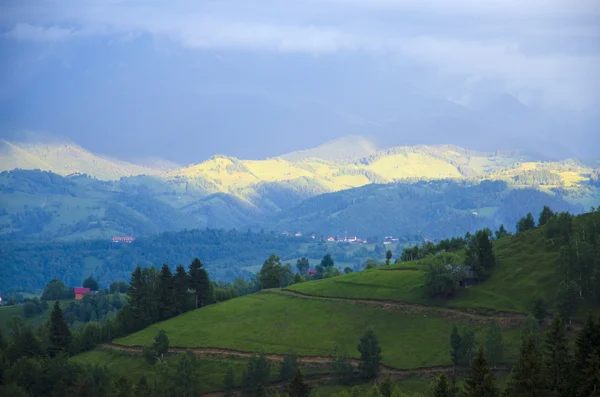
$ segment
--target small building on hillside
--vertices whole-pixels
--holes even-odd
[[[330,242],[335,242],[335,237],[331,236],[327,238],[327,241]]]
[[[78,300],[83,299],[84,296],[91,293],[91,292],[90,288],[74,288],[74,292],[75,298],[76,299]]]
[[[465,274],[463,278],[459,281],[459,286],[465,288],[466,288],[479,284],[481,280],[474,270],[473,271],[472,267],[467,265],[468,266],[464,266],[464,270]]]
[[[129,236],[113,236],[112,238],[112,242],[115,243],[131,243],[136,240],[134,239],[136,238]]]
[[[307,274],[310,276],[314,276],[317,272],[316,269],[310,269]]]

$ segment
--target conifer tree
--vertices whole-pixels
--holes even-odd
[[[134,396],[137,397],[151,397],[152,395],[152,391],[149,385],[145,376],[146,375],[142,375],[139,380],[138,383],[135,388],[134,392]]]
[[[588,361],[594,351],[600,349],[600,324],[596,324],[593,316],[589,313],[582,328],[579,332],[576,339],[574,370],[579,377],[579,382],[583,382],[584,372],[589,363]]]
[[[142,328],[145,324],[144,318],[145,313],[144,306],[144,286],[142,276],[142,270],[140,266],[137,266],[135,270],[132,272],[131,279],[127,293],[128,297],[128,302],[134,322],[136,328]]]
[[[48,351],[52,358],[61,352],[67,352],[72,340],[72,334],[64,318],[62,310],[59,301],[56,301],[53,308],[48,324],[48,337],[50,344]]]
[[[391,261],[393,255],[391,250],[387,250],[386,255],[386,265],[390,265],[390,261]]]
[[[203,267],[203,265],[199,259],[195,258],[189,268],[189,284],[190,289],[194,291],[196,300],[196,308],[201,307],[208,303],[208,298],[210,295],[210,289],[211,287],[207,271]]]
[[[498,322],[495,318],[490,324],[487,335],[485,347],[487,356],[491,364],[494,369],[496,368],[498,363],[502,362],[504,358],[504,350],[501,330]]]
[[[581,381],[579,385],[578,396],[581,397],[600,397],[600,349],[596,348],[588,358],[586,366],[583,371]]]
[[[174,301],[175,315],[181,314],[186,311],[186,307],[188,295],[188,276],[185,269],[182,265],[177,265],[176,272],[174,278]]]
[[[499,396],[499,391],[495,382],[495,378],[488,365],[485,355],[483,346],[480,346],[476,355],[471,362],[470,372],[464,383],[465,393],[465,397],[495,397]]]
[[[292,351],[285,355],[280,363],[280,379],[285,380],[292,379],[296,374],[298,366],[297,363],[297,358],[296,354]]]
[[[547,224],[549,220],[555,216],[555,214],[548,206],[544,206],[539,218],[538,225],[541,226]]]
[[[548,396],[547,380],[544,373],[542,357],[538,335],[532,332],[527,332],[523,337],[518,360],[512,370],[507,391],[507,395],[513,397],[544,397]]]
[[[450,353],[451,359],[453,366],[453,375],[452,379],[454,384],[456,378],[456,365],[458,365],[461,359],[461,338],[457,328],[456,323],[453,327],[450,337]]]
[[[174,278],[172,272],[167,264],[163,264],[159,278],[159,294],[160,298],[159,303],[159,319],[164,320],[172,317],[175,313],[174,288]]]
[[[298,369],[291,383],[288,388],[289,397],[310,397],[311,391],[311,387],[304,382],[304,378],[300,370]]]
[[[433,397],[453,397],[452,386],[447,377],[445,373],[442,373],[437,379],[433,388]]]
[[[568,397],[570,394],[570,388],[572,377],[572,362],[564,323],[558,314],[555,314],[549,328],[546,332],[545,345],[544,368],[546,378],[548,381],[548,389],[554,396],[561,397]]]
[[[233,371],[233,368],[230,366],[227,370],[227,371],[224,378],[223,383],[225,395],[226,397],[230,397],[234,395],[235,383],[235,379]]]

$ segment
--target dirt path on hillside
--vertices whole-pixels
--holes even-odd
[[[406,369],[400,369],[381,364],[380,367],[380,378],[389,378],[393,380],[399,380],[417,376],[432,379],[442,373],[452,373],[452,366],[437,366]],[[192,351],[199,357],[203,358],[242,359],[249,358],[256,353],[224,348],[188,348],[170,347],[169,352],[175,354],[180,354],[186,351]],[[329,362],[330,358],[325,356],[297,356],[298,363],[302,367],[325,369],[329,368]],[[321,385],[335,383],[335,375],[328,373],[312,374],[305,376],[305,381],[312,385]],[[128,346],[111,343],[98,345],[99,348],[134,354],[141,354],[143,346]],[[265,357],[274,364],[278,364],[283,359],[284,355],[280,354],[266,353]],[[277,390],[285,387],[290,381],[276,381],[269,384],[268,389]],[[204,396],[224,396],[224,392],[219,391],[202,394]],[[464,374],[468,371],[468,367],[457,367],[457,374]],[[508,368],[504,367],[499,367],[494,371],[500,373],[508,372]],[[361,360],[351,358],[350,362],[356,368]],[[242,391],[237,390],[238,393]]]
[[[400,311],[412,313],[424,312],[432,316],[444,318],[450,321],[461,322],[471,324],[487,324],[496,318],[502,328],[512,328],[520,326],[527,316],[526,314],[516,312],[488,310],[489,314],[485,314],[480,310],[463,308],[432,306],[421,304],[390,300],[386,300],[338,297],[333,297],[309,294],[297,291],[286,289],[280,290],[265,290],[257,292],[264,294],[276,294],[298,299],[309,299],[325,301],[336,301],[373,306],[384,310],[393,311]]]

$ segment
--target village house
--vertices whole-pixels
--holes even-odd
[[[458,287],[467,288],[479,284],[481,280],[480,279],[470,265],[459,265],[447,264],[446,267],[454,272],[454,273],[463,271],[463,276],[458,282]]]
[[[79,300],[84,298],[83,297],[91,292],[90,288],[74,288],[74,291],[75,299]]]
[[[301,237],[302,237],[302,233],[298,232],[293,235],[298,238]]]
[[[113,236],[112,238],[112,242],[115,243],[131,243],[136,240],[134,239],[136,238],[129,236]]]
[[[327,241],[330,242],[335,242],[335,237],[331,236],[327,238]]]

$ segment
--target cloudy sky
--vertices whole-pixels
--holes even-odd
[[[589,155],[590,140],[598,143],[600,96],[600,2],[596,0],[298,0],[97,0],[5,0],[0,3],[0,135],[16,137],[24,130],[41,130],[71,138],[89,149],[124,158],[163,157],[183,163],[200,161],[217,152],[251,159],[309,147],[350,133],[370,136],[381,144],[454,143],[488,150],[510,148],[537,150],[551,155],[567,147],[572,155]]]

